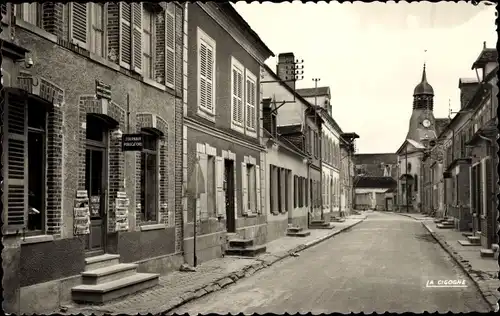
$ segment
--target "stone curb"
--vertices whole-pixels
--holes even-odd
[[[160,308],[159,309],[163,315],[191,301],[206,295],[220,290],[229,285],[234,283],[238,280],[251,276],[261,269],[266,268],[288,257],[293,253],[299,252],[311,247],[336,235],[364,221],[367,218],[366,217],[358,221],[337,231],[311,241],[305,244],[302,244],[288,251],[282,253],[277,256],[270,255],[270,260],[255,258],[253,259],[261,261],[247,266],[235,272],[233,272],[208,284],[184,293],[178,297],[172,299]]]
[[[495,309],[498,302],[498,297],[487,288],[483,286],[481,281],[476,276],[471,273],[472,268],[468,261],[463,258],[451,248],[445,240],[437,234],[426,224],[423,221],[422,224],[425,228],[431,235],[440,245],[454,260],[461,268],[473,281],[476,286],[484,300],[489,304],[493,311]]]

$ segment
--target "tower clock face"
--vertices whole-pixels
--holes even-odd
[[[422,125],[423,123],[423,126],[427,128],[430,127],[431,124],[429,120],[428,119],[424,119],[426,120],[423,120]]]

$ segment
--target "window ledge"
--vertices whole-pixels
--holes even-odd
[[[211,113],[208,113],[207,111],[200,108],[199,107],[196,114],[201,117],[207,120],[211,121],[215,123],[215,114]]]
[[[162,91],[166,91],[166,89],[165,85],[162,84],[157,82],[152,79],[145,77],[143,77],[143,82],[148,85],[152,86]]]
[[[258,215],[257,213],[250,211],[249,211],[246,213],[242,215],[249,218],[257,217]]]
[[[234,121],[231,121],[231,129],[240,133],[243,134],[245,133],[245,130],[243,126],[239,125],[239,123],[235,123]]]
[[[57,43],[57,36],[46,31],[41,28],[26,22],[24,20],[18,19],[16,17],[15,22],[17,27],[18,26],[29,31],[46,39],[52,42]]]
[[[156,230],[165,229],[166,227],[166,225],[164,224],[149,224],[145,225],[141,225],[140,228],[141,231],[147,231]]]
[[[35,236],[30,236],[23,238],[21,238],[21,244],[33,244],[38,243],[49,242],[54,240],[54,236],[52,235],[37,235]]]
[[[91,52],[89,58],[94,61],[108,67],[113,69],[117,71],[120,71],[120,67],[119,65],[107,60],[106,59]]]
[[[254,138],[257,138],[257,132],[255,130],[251,129],[248,129],[247,127],[246,131],[246,135]]]

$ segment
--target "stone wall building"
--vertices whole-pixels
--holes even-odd
[[[139,271],[161,273],[177,268],[182,262],[182,218],[181,197],[182,147],[183,45],[184,4],[121,3],[30,3],[2,5],[2,51],[5,57],[2,64],[4,88],[2,92],[3,122],[3,185],[4,251],[4,309],[10,313],[30,313],[57,308],[61,302],[72,300],[71,292],[85,302],[86,296],[78,291],[82,273],[91,262],[137,263]],[[121,151],[122,134],[141,134],[144,151]],[[143,288],[157,283],[158,274],[141,274],[139,278]]]
[[[263,169],[264,148],[261,143],[262,131],[261,116],[261,94],[260,79],[261,67],[267,58],[274,55],[230,4],[231,3],[187,3],[187,46],[184,79],[188,87],[187,97],[184,101],[184,138],[183,142],[184,168],[183,179],[184,185],[184,255],[187,262],[193,264],[193,240],[195,222],[197,227],[197,259],[201,262],[221,256],[226,246],[226,240],[237,237],[251,239],[258,245],[266,243],[266,217],[263,211],[263,188],[265,167]],[[204,175],[197,180],[204,181],[204,192],[197,198],[195,188],[196,172]]]

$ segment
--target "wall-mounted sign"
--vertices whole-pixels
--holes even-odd
[[[142,151],[143,145],[143,138],[142,134],[123,134],[122,137],[122,151]]]
[[[97,99],[104,99],[111,100],[111,86],[102,82],[98,80],[96,80],[96,95]]]

